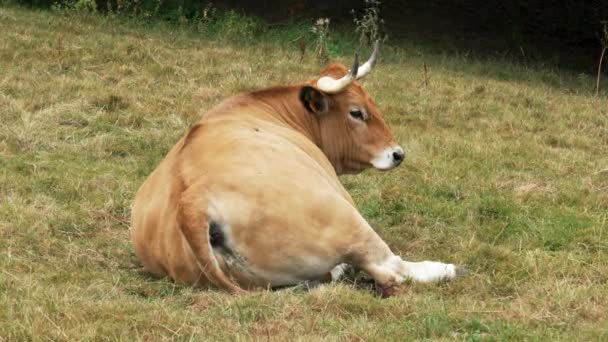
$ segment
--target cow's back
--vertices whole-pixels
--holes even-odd
[[[179,173],[186,187],[194,183],[202,176],[220,178],[230,176],[245,188],[248,183],[262,184],[266,182],[276,183],[281,176],[290,178],[299,177],[304,181],[311,176],[316,180],[315,184],[325,184],[333,190],[349,198],[349,194],[344,190],[331,164],[321,150],[302,134],[276,123],[246,112],[228,116],[200,120],[200,127],[196,127],[194,133],[190,132],[179,153],[178,164]]]

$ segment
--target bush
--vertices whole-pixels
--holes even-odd
[[[228,10],[221,13],[211,3],[203,4],[188,0],[176,1],[160,0],[42,0],[34,0],[37,5],[45,5],[39,2],[49,1],[51,9],[55,11],[61,11],[73,13],[88,13],[95,12],[116,14],[135,18],[154,19],[181,25],[189,25],[195,30],[201,33],[232,41],[247,42],[265,31],[265,27],[259,18],[242,15],[234,10]]]
[[[226,40],[245,42],[252,40],[256,35],[261,33],[264,31],[262,23],[259,20],[239,14],[232,10],[228,11],[215,17],[203,20],[203,25],[198,27],[203,30],[202,31],[219,37]]]

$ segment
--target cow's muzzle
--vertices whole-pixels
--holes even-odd
[[[379,154],[371,160],[371,164],[378,170],[389,170],[400,165],[403,161],[405,157],[405,153],[400,146],[394,146],[385,149]]]

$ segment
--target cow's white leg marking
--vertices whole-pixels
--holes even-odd
[[[432,261],[412,262],[404,261],[408,277],[416,281],[425,283],[426,282],[435,282],[437,281],[454,279],[458,274],[458,270],[455,265]]]
[[[448,280],[456,278],[461,272],[455,265],[432,261],[412,262],[404,261],[398,256],[392,255],[383,262],[378,264],[368,266],[367,269],[374,278],[385,284],[396,283],[401,283],[408,279],[415,281],[424,283],[433,282],[444,280]]]

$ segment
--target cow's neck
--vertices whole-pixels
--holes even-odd
[[[296,86],[281,87],[272,88],[255,92],[250,94],[263,103],[268,107],[268,113],[271,119],[278,123],[296,131],[304,135],[321,149],[321,138],[319,124],[317,119],[314,114],[307,111],[299,99],[299,92],[302,87]]]

